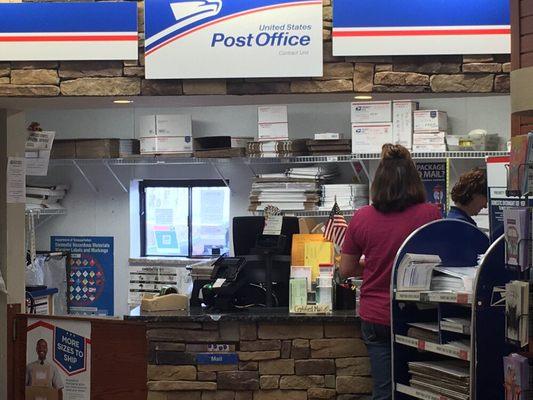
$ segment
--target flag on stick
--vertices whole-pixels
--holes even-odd
[[[329,218],[325,226],[324,234],[324,238],[332,242],[341,249],[344,241],[345,235],[348,225],[336,201],[329,215]]]

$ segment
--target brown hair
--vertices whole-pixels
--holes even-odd
[[[472,201],[474,195],[477,194],[487,197],[487,180],[485,171],[476,167],[475,169],[461,175],[458,181],[454,186],[451,192],[452,199],[456,204],[467,205]]]
[[[409,152],[406,148],[400,145],[385,144],[382,148],[381,160],[374,177],[371,187],[372,204],[379,211],[385,213],[402,211],[412,205],[426,202],[426,192],[420,177]]]

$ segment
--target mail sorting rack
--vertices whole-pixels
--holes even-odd
[[[460,359],[470,369],[470,392],[468,398],[472,400],[503,399],[503,357],[518,349],[505,341],[505,303],[496,295],[506,282],[515,279],[516,273],[505,268],[503,235],[489,246],[489,238],[475,226],[459,220],[440,220],[428,224],[418,229],[406,240],[398,252],[393,268],[391,287],[391,314],[393,387],[395,400],[404,400],[416,398],[428,400],[448,400],[446,396],[427,389],[415,388],[410,385],[409,362]],[[444,266],[453,267],[473,266],[478,264],[478,256],[483,254],[473,285],[473,293],[431,292],[397,292],[396,287],[397,269],[405,253],[434,254],[440,257]],[[408,337],[409,323],[438,321],[438,339],[437,343]],[[470,318],[470,325],[466,328],[441,323],[444,318]],[[466,339],[470,345],[466,348],[447,343]]]

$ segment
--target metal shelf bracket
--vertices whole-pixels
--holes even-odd
[[[126,187],[122,182],[115,172],[109,164],[109,162],[105,161],[103,161],[103,165],[104,164],[106,168],[113,177],[118,184],[125,193],[128,193],[128,189]]]
[[[79,165],[77,161],[78,160],[73,159],[72,162],[73,164],[77,169],[90,187],[93,191],[93,192],[98,193],[99,191],[97,187],[96,187],[88,177],[81,167]]]
[[[210,160],[209,163],[224,183],[226,187],[230,190],[230,193],[234,193],[233,192],[228,182],[223,175],[220,170],[215,163],[215,162]]]

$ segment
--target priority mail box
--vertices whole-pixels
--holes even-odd
[[[415,137],[413,144],[414,145],[418,145],[437,144],[446,144],[446,140],[447,139],[438,137],[432,138],[417,138]]]
[[[434,110],[418,110],[413,113],[414,117],[414,131],[423,131],[438,132],[447,131],[447,113],[442,111]]]
[[[315,134],[314,135],[314,140],[338,140],[343,138],[343,135],[340,133],[317,133]]]
[[[383,144],[392,142],[392,129],[393,131],[392,123],[376,123],[370,124],[352,124],[352,153],[366,153],[381,152]]]
[[[192,136],[192,120],[191,115],[169,114],[161,114],[157,115],[153,115],[141,116],[139,120],[139,129],[140,137],[163,136],[180,137]]]
[[[414,137],[415,142],[417,139],[433,139],[437,138],[444,139],[448,136],[446,132],[432,132],[418,131],[420,132],[415,132],[413,137]]]
[[[192,136],[166,137],[152,136],[154,137],[141,137],[140,142],[141,154],[156,154],[173,153],[192,152],[193,149]]]
[[[351,122],[360,124],[369,123],[392,122],[392,101],[376,101],[372,102],[351,102]]]
[[[413,152],[445,152],[447,149],[446,144],[432,144],[418,145],[414,144],[413,147]]]
[[[156,126],[157,130],[156,134],[157,136],[184,137],[192,136],[192,120],[191,115],[169,114],[164,115],[156,115]]]
[[[409,149],[412,147],[413,133],[414,128],[413,123],[413,115],[414,111],[418,110],[419,103],[407,100],[403,101],[393,101],[393,143],[401,145]]]
[[[279,140],[288,140],[288,123],[262,123],[258,125],[258,141]]]
[[[270,105],[266,106],[258,106],[258,124],[271,123],[288,123],[288,111],[286,105]]]
[[[141,116],[139,119],[139,129],[140,137],[148,137],[155,136],[157,131],[156,130],[156,120],[155,115],[147,115],[145,116]]]

